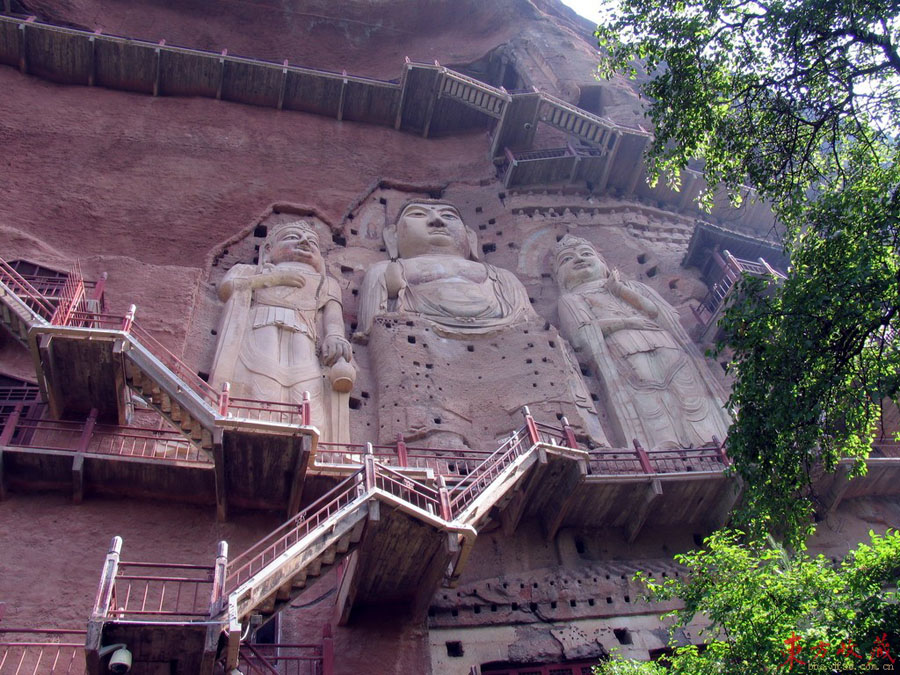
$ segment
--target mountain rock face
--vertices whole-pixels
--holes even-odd
[[[547,458],[471,526],[478,532],[455,587],[439,583],[421,616],[410,616],[407,588],[382,601],[360,601],[347,618],[335,604],[352,564],[324,574],[280,615],[280,643],[320,643],[324,624],[334,624],[335,673],[459,673],[596,659],[615,648],[642,657],[666,645],[657,607],[640,602],[632,573],[679,574],[671,558],[724,520],[736,496],[714,451],[697,460],[674,440],[722,428],[725,379],[721,365],[700,356],[704,300],[721,273],[712,254],[716,244],[747,260],[773,255],[772,245],[751,236],[768,231],[772,216],[760,207],[701,215],[692,204],[700,180],[686,175],[684,193],[645,185],[641,151],[650,134],[630,82],[597,80],[592,26],[555,0],[182,0],[6,0],[4,21],[33,16],[41,23],[203,51],[200,65],[223,78],[235,55],[269,62],[270,81],[247,79],[247,90],[275,84],[277,104],[244,105],[210,93],[182,96],[55,76],[19,63],[20,48],[35,61],[56,43],[31,26],[0,32],[0,257],[66,273],[77,260],[88,281],[105,275],[106,312],[123,315],[133,303],[141,325],[204,379],[215,381],[216,352],[228,351],[247,387],[298,393],[304,381],[319,378],[318,414],[333,438],[396,448],[399,440],[465,481],[458,454],[494,451],[522,424],[524,405],[539,423],[569,425],[581,449],[595,453],[576,470]],[[236,556],[283,521],[284,511],[236,509],[221,523],[202,485],[179,494],[102,484],[77,507],[69,503],[70,481],[15,482],[15,462],[3,460],[11,497],[0,504],[0,599],[9,625],[82,627],[90,610],[110,536],[123,536],[128,559],[208,564],[221,538]],[[862,487],[832,513],[820,548],[837,556],[865,533],[900,518],[892,500],[875,501]],[[8,383],[38,381],[33,355],[4,332],[0,347],[0,373]],[[304,507],[336,484],[335,471],[311,467],[302,494]],[[395,98],[377,123],[365,118],[367,79]],[[130,45],[103,38],[108,70],[127,72]],[[165,427],[164,419],[136,397],[132,426]],[[338,112],[311,104],[315,88],[330,89]],[[648,451],[663,481],[648,478],[634,442]],[[564,258],[565,241],[586,251],[584,264]],[[379,571],[372,587],[408,570],[405,564]],[[297,84],[299,107],[282,106],[289,81]],[[343,117],[346,100],[358,105],[357,118]],[[318,360],[304,371],[292,359]]]

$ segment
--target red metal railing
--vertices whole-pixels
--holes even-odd
[[[120,561],[111,594],[108,617],[116,620],[143,619],[181,620],[204,619],[209,618],[215,567],[199,565]]]
[[[450,509],[452,514],[457,515],[470,505],[495,479],[504,469],[531,447],[533,443],[529,436],[527,429],[523,427],[516,432],[467,476],[466,480],[461,482],[450,491]]]
[[[301,644],[256,644],[244,643],[240,645],[239,660],[239,667],[245,675],[323,675],[323,650],[321,645]]]
[[[130,334],[136,339],[158,359],[178,378],[215,409],[219,408],[219,393],[149,332],[139,325],[133,319],[130,323]]]
[[[123,457],[135,457],[165,461],[178,461],[200,464],[212,464],[210,458],[176,431],[134,427],[120,427],[109,425],[90,425],[89,421],[81,422],[54,420],[28,420],[10,414],[4,426],[2,437],[8,438],[7,446],[104,455]]]
[[[85,672],[84,642],[85,632],[81,630],[53,629],[0,628],[0,675],[80,675]]]
[[[375,487],[434,515],[442,516],[439,490],[409,478],[384,466],[375,464],[374,483]]]
[[[225,585],[226,594],[230,593],[261,570],[279,555],[305,537],[323,522],[353,502],[364,493],[364,468],[352,474],[295,516],[287,521],[233,560],[229,562]]]
[[[721,446],[715,445],[701,448],[661,450],[625,449],[594,449],[589,451],[590,461],[590,474],[611,476],[620,475],[688,473],[693,472],[722,471],[728,464]]]
[[[358,467],[362,465],[364,456],[371,451],[378,463],[385,466],[433,471],[437,475],[445,476],[450,480],[467,476],[494,451],[442,448],[419,446],[409,446],[399,437],[395,445],[382,445],[318,442],[315,461],[318,466],[330,465]]]
[[[28,307],[39,316],[48,321],[52,318],[55,312],[55,307],[21,275],[5,261],[0,258],[0,280]]]
[[[234,397],[228,396],[228,405],[224,408],[226,416],[242,419],[293,425],[304,425],[304,406],[309,404],[300,403],[278,402]]]
[[[51,324],[62,326],[71,325],[70,320],[73,313],[85,310],[85,300],[86,296],[84,283],[79,264],[76,260],[64,284],[55,297],[57,302],[55,311],[51,320]]]

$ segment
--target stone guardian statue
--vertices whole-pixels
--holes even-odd
[[[557,245],[555,253],[555,273],[561,293],[558,304],[562,332],[577,350],[587,354],[605,390],[608,411],[623,442],[629,445],[635,438],[647,449],[689,448],[709,444],[714,436],[723,440],[731,421],[723,408],[724,394],[681,325],[673,308],[654,290],[638,282],[621,280],[617,271],[611,271],[588,241],[567,234]]]
[[[218,288],[219,297],[226,303],[222,316],[211,381],[219,389],[224,382],[230,382],[232,397],[300,404],[304,391],[310,392],[312,424],[319,428],[324,440],[348,441],[347,397],[355,378],[350,344],[344,335],[340,286],[335,279],[327,275],[316,231],[309,222],[298,221],[273,227],[260,251],[258,265],[238,264],[229,270]]]

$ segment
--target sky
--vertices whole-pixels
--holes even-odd
[[[581,15],[596,23],[598,18],[601,0],[562,0],[563,4],[567,5]]]

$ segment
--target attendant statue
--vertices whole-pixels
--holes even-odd
[[[588,241],[567,234],[557,245],[555,257],[556,279],[562,293],[558,305],[562,332],[575,347],[589,356],[604,387],[610,415],[626,444],[635,438],[647,449],[686,448],[709,444],[713,438],[723,439],[731,422],[723,407],[723,393],[681,325],[672,307],[654,290],[641,283],[621,280],[617,271],[611,271]]]
[[[220,298],[226,302],[211,380],[215,387],[229,381],[232,396],[285,403],[300,403],[304,392],[309,391],[312,424],[319,427],[325,439],[346,440],[348,430],[345,395],[352,388],[355,375],[350,344],[344,336],[340,287],[335,279],[327,276],[316,230],[305,220],[273,227],[260,251],[258,265],[237,264],[228,271],[218,289]]]
[[[393,442],[398,434],[410,440],[428,437],[429,445],[443,447],[490,447],[496,440],[521,424],[521,406],[530,405],[535,414],[551,420],[565,414],[581,434],[605,445],[605,434],[580,375],[557,332],[534,312],[523,284],[511,272],[479,261],[476,234],[466,227],[457,208],[448,202],[419,199],[403,205],[396,223],[386,226],[383,235],[390,259],[373,264],[364,278],[360,298],[358,339],[368,341],[368,351],[378,389],[379,433],[380,442]]]

